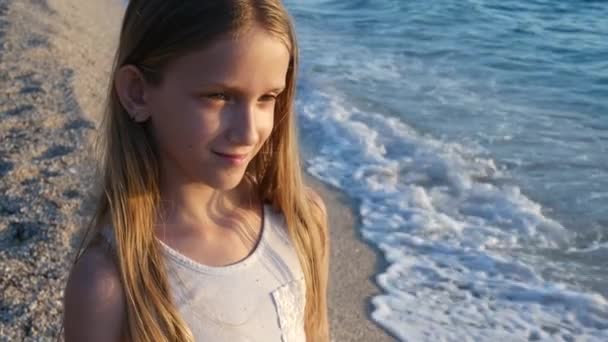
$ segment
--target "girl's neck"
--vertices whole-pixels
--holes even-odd
[[[174,185],[166,188],[161,187],[161,199],[160,214],[157,220],[157,225],[174,226],[202,227],[200,229],[208,229],[217,225],[225,217],[237,212],[256,210],[261,202],[256,198],[252,181],[245,176],[240,184],[232,189],[224,191],[215,189],[203,184]]]

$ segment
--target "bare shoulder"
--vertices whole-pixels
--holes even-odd
[[[315,190],[310,187],[305,188],[308,199],[316,206],[322,216],[322,220],[326,221],[327,217],[327,210],[323,199]]]
[[[84,252],[72,269],[69,276],[64,295],[64,321],[65,341],[122,341],[126,318],[126,309],[123,291],[118,270],[108,249],[101,243],[94,243]]]
[[[320,237],[322,239],[324,248],[323,254],[326,255],[326,252],[329,248],[329,238],[328,215],[326,206],[324,201],[322,197],[312,188],[307,186],[305,189],[307,198],[313,205],[311,206],[313,214],[317,217],[320,223],[321,232]]]

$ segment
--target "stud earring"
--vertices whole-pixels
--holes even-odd
[[[132,114],[133,113],[129,113],[129,115],[132,121],[138,123],[142,123],[146,121],[147,117],[147,115],[138,113]]]
[[[126,112],[128,113],[126,113],[130,119],[130,120],[134,122],[135,120],[135,116],[132,112],[128,111]]]

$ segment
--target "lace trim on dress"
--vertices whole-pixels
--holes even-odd
[[[284,285],[272,292],[272,296],[276,305],[280,328],[282,333],[282,342],[306,342],[304,327],[305,288],[304,279],[298,279],[290,282]]]

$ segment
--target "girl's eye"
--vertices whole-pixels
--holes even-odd
[[[277,96],[273,95],[265,95],[261,97],[261,101],[266,102],[275,101],[277,98]]]
[[[211,93],[204,96],[206,97],[213,100],[221,101],[225,101],[229,100],[228,96],[226,94],[222,93]]]
[[[202,96],[205,98],[214,101],[221,101],[223,102],[230,101],[230,96],[225,93],[217,92],[219,93],[209,93]],[[268,94],[269,95],[264,95],[258,100],[261,102],[272,102],[276,101],[277,97],[276,95]]]

